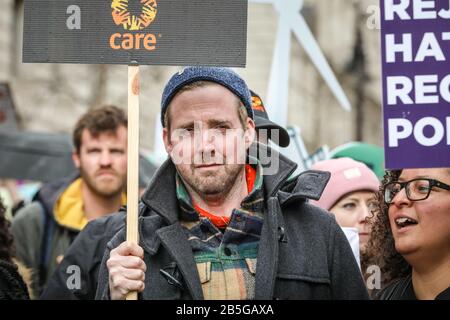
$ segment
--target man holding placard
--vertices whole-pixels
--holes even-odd
[[[255,133],[250,94],[246,84],[235,72],[225,68],[201,67],[189,67],[172,76],[165,88],[162,98],[162,116],[164,144],[170,157],[160,168],[142,198],[140,209],[139,245],[125,241],[124,213],[90,223],[90,233],[103,229],[105,234],[112,234],[108,228],[117,230],[108,244],[100,269],[96,297],[100,299],[125,299],[130,292],[138,291],[142,299],[264,299],[282,298],[299,299],[364,299],[368,297],[360,272],[344,235],[332,217],[320,209],[308,204],[307,197],[318,199],[330,175],[323,172],[306,172],[291,183],[286,182],[297,165],[269,148],[270,159],[278,158],[279,167],[276,173],[265,176],[264,168],[258,159],[252,157]],[[257,148],[268,148],[260,144]]]

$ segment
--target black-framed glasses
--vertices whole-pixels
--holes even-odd
[[[384,202],[388,205],[392,203],[394,198],[398,192],[399,192],[405,187],[407,198],[412,201],[417,201],[424,200],[428,198],[433,187],[441,188],[446,190],[450,190],[450,186],[444,183],[434,179],[422,178],[418,178],[405,182],[401,182],[395,181],[387,184],[384,189]]]

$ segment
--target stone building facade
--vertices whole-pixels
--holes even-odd
[[[356,140],[382,145],[380,38],[376,22],[376,10],[379,0],[305,0],[302,12],[350,101],[353,108],[350,113],[342,109],[300,45],[293,35],[290,68],[288,125],[300,126],[307,150],[312,151],[325,144],[332,148],[349,141]],[[70,132],[77,118],[89,108],[105,104],[114,104],[126,109],[127,101],[127,66],[110,65],[26,64],[21,63],[21,50],[23,15],[23,0],[0,0],[0,82],[9,82],[12,88],[15,103],[22,120],[22,126],[25,130],[59,132]],[[278,14],[272,5],[249,3],[248,18],[247,67],[238,71],[265,100],[278,20]],[[141,97],[140,142],[142,148],[150,151],[153,147],[155,118],[159,111],[160,97],[164,83],[177,67],[141,66]]]

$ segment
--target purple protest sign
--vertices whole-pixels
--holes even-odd
[[[382,77],[383,81],[384,137],[385,151],[385,167],[389,169],[432,167],[450,167],[450,0],[380,0],[381,8]]]

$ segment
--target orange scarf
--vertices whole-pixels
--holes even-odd
[[[217,228],[221,229],[225,229],[229,223],[231,217],[227,216],[226,217],[222,216],[215,215],[199,207],[198,205],[194,204],[195,209],[200,215],[209,219]],[[245,168],[247,188],[249,194],[253,189],[256,178],[256,171],[250,164],[246,164]]]

